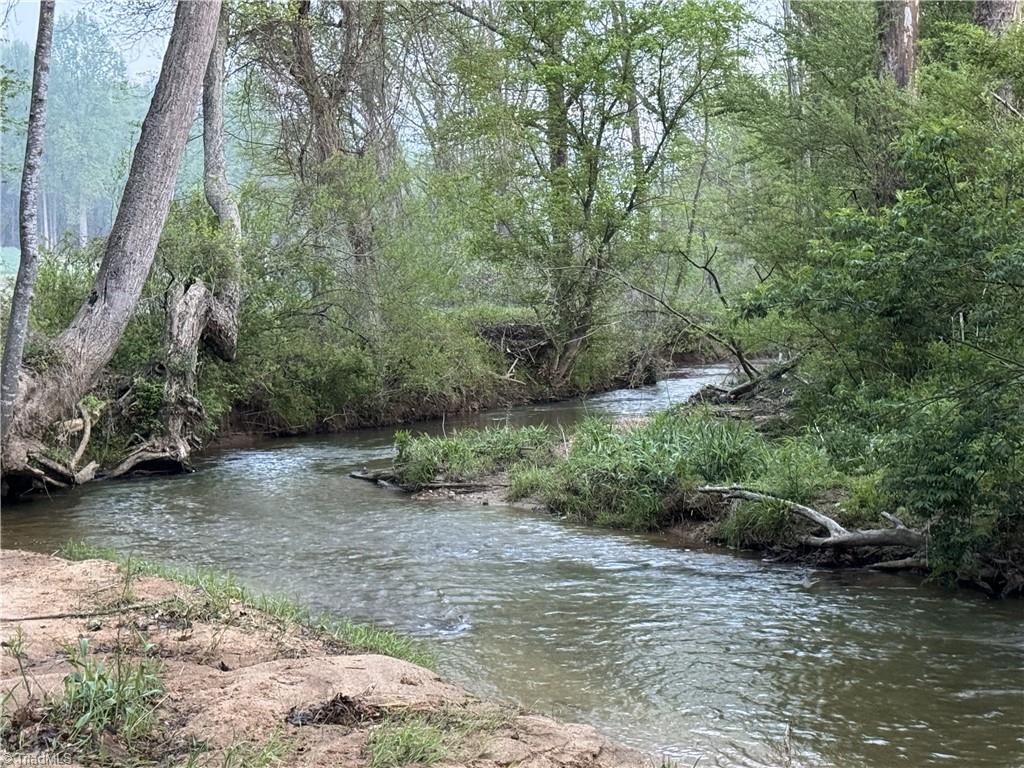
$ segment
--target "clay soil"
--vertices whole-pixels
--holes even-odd
[[[658,761],[615,744],[588,726],[561,723],[541,715],[481,701],[426,668],[386,656],[352,652],[305,626],[263,614],[241,603],[206,611],[200,589],[158,577],[137,575],[128,585],[120,566],[101,560],[69,561],[54,556],[9,550],[0,552],[0,635],[5,649],[0,666],[0,698],[4,699],[5,752],[37,750],[47,728],[48,706],[61,697],[65,677],[73,672],[67,651],[87,637],[90,653],[104,657],[109,669],[117,658],[138,662],[145,657],[158,665],[165,690],[156,707],[156,730],[146,751],[126,750],[115,733],[99,733],[100,754],[63,757],[62,765],[225,765],[240,746],[284,741],[286,753],[274,765],[321,767],[369,765],[373,752],[368,742],[374,730],[410,717],[437,717],[439,722],[469,723],[449,740],[439,766],[574,768],[658,765]],[[61,744],[49,743],[47,751],[53,755]]]

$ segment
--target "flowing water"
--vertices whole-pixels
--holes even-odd
[[[69,494],[3,511],[3,546],[52,551],[72,537],[169,563],[211,566],[232,572],[253,588],[290,593],[315,609],[330,610],[416,634],[436,652],[443,672],[481,694],[508,699],[567,719],[591,723],[617,739],[691,766],[781,766],[793,755],[791,764],[888,768],[896,766],[1020,767],[1024,763],[1024,604],[920,586],[916,579],[775,565],[732,554],[674,548],[655,537],[580,528],[525,510],[467,502],[419,501],[348,478],[349,470],[386,465],[391,451],[391,431],[364,431],[283,441],[211,455],[189,476],[94,484]],[[706,368],[651,388],[479,416],[476,422],[569,424],[587,413],[633,415],[675,403],[725,371]],[[423,425],[433,431],[454,428],[450,423]]]

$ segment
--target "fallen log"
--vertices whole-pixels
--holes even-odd
[[[893,523],[895,527],[886,529],[849,530],[832,518],[812,508],[788,499],[738,486],[703,486],[696,489],[700,493],[718,494],[724,497],[755,501],[771,501],[782,504],[798,515],[820,526],[828,532],[828,536],[810,536],[802,538],[801,543],[812,547],[843,549],[859,547],[901,547],[916,551],[924,547],[926,540],[925,535],[904,525],[893,515],[884,512],[883,517]]]

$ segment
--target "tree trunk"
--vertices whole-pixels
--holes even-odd
[[[138,303],[172,199],[176,177],[200,91],[204,70],[214,43],[220,7],[219,0],[195,2],[179,1],[171,34],[156,88],[140,135],[117,214],[94,286],[67,329],[54,341],[53,350],[59,362],[28,380],[16,404],[2,466],[7,471],[25,468],[33,451],[32,438],[66,414],[90,388],[101,369],[109,362]]]
[[[1012,25],[1021,21],[1024,4],[1019,0],[975,0],[973,15],[974,22],[994,36],[1002,36]],[[994,96],[1008,111],[1020,113],[1016,106],[1017,98],[1009,82],[1004,82],[997,90]]]
[[[975,0],[973,12],[974,22],[994,35],[1002,35],[1012,24],[1021,20],[1023,6],[1021,0]]]
[[[48,202],[49,194],[44,190],[40,193],[41,201],[41,240],[43,247],[48,248],[52,245],[52,240],[51,219]]]
[[[78,198],[78,242],[80,248],[84,248],[88,243],[89,236],[88,233],[88,206],[84,192],[80,190]]]
[[[10,426],[18,391],[24,345],[27,334],[29,310],[38,270],[38,199],[42,152],[43,153],[50,57],[52,40],[55,0],[44,0],[41,4],[34,60],[31,98],[20,200],[20,263],[12,300],[0,377],[0,429],[5,437]]]
[[[296,6],[296,17],[293,23],[292,38],[294,57],[290,67],[291,75],[306,97],[313,129],[314,155],[314,170],[319,174],[322,165],[332,158],[341,148],[341,137],[338,121],[337,109],[341,95],[325,90],[317,71],[310,28],[310,0],[299,0]],[[352,24],[345,25],[345,36],[351,35]],[[344,76],[350,76],[350,71],[345,71]],[[350,68],[347,63],[344,68]]]
[[[204,422],[203,407],[196,394],[199,346],[204,339],[213,351],[225,361],[233,361],[237,345],[241,266],[237,243],[241,230],[239,209],[231,193],[226,174],[224,123],[225,62],[229,20],[228,5],[222,5],[216,37],[203,80],[204,191],[208,203],[217,216],[231,254],[219,291],[215,294],[200,280],[186,287],[176,285],[169,301],[165,335],[166,353],[163,419],[164,431],[128,457],[114,472],[123,474],[145,468],[166,471],[188,470],[191,451]]]
[[[914,80],[916,64],[916,45],[918,36],[920,0],[878,0],[876,7],[879,25],[879,36],[881,51],[881,64],[880,77],[892,77],[901,89],[911,89]]]

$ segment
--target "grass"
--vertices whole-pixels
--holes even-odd
[[[397,768],[408,765],[428,766],[451,757],[470,740],[491,734],[510,721],[512,714],[510,710],[497,708],[491,710],[474,712],[456,708],[450,708],[434,712],[392,712],[388,719],[372,728],[366,744],[367,768]]]
[[[849,519],[860,523],[872,518],[870,480],[847,477],[836,469],[819,435],[813,434],[770,440],[744,421],[723,417],[703,408],[677,407],[656,415],[642,423],[627,427],[596,418],[578,424],[566,456],[556,454],[552,433],[539,428],[464,430],[449,438],[399,435],[396,465],[402,482],[414,486],[437,479],[466,480],[499,470],[508,470],[508,500],[537,497],[555,514],[582,523],[637,531],[660,530],[690,515],[706,518],[709,510],[717,510],[714,538],[735,547],[766,548],[797,541],[803,524],[779,504],[746,502],[734,505],[704,498],[701,507],[694,507],[692,489],[703,484],[738,484],[805,504],[831,496],[850,499]],[[846,511],[831,511],[843,522]]]
[[[448,753],[448,737],[444,730],[430,721],[426,715],[420,715],[384,723],[373,728],[367,742],[367,750],[369,754],[368,768],[391,768],[413,764],[425,766],[433,764],[443,759]]]
[[[286,741],[280,733],[275,733],[262,743],[256,743],[249,741],[239,741],[228,747],[221,763],[221,768],[268,768],[272,766],[281,765],[293,750],[293,746]]]
[[[63,545],[60,555],[71,560],[102,559],[116,563],[126,575],[126,582],[141,575],[156,576],[194,587],[198,594],[195,600],[177,599],[171,608],[184,619],[229,621],[233,615],[232,605],[242,605],[262,613],[285,628],[292,626],[304,627],[321,638],[333,640],[351,651],[387,655],[433,669],[437,663],[431,653],[411,639],[387,629],[353,622],[347,618],[326,614],[314,616],[302,605],[286,596],[253,592],[236,580],[232,575],[205,568],[183,569],[125,556],[110,548],[96,547],[76,540]]]
[[[535,496],[542,496],[550,490],[555,480],[554,470],[548,466],[538,466],[532,463],[522,462],[512,466],[508,472],[508,486],[506,492],[506,496],[511,502]]]
[[[492,428],[460,430],[449,437],[417,435],[402,431],[395,434],[396,454],[394,465],[399,484],[410,489],[420,489],[434,481],[465,482],[502,471],[524,460],[540,461],[551,455],[554,443],[554,434],[545,426],[531,426],[517,428],[505,426]]]
[[[113,734],[129,749],[152,734],[156,725],[155,712],[164,692],[158,664],[148,659],[133,661],[119,653],[109,662],[90,654],[88,640],[82,637],[78,644],[68,649],[68,660],[74,669],[64,680],[62,695],[46,703],[44,719],[57,727],[61,733],[61,741],[75,752],[88,754],[100,748],[100,738],[106,734]]]

